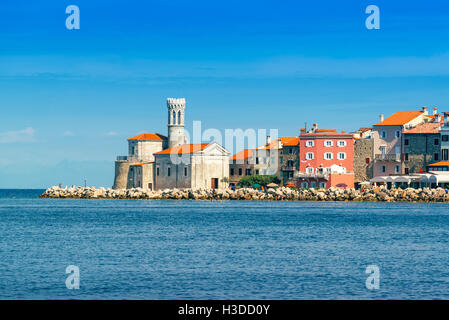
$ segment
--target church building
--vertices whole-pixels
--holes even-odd
[[[229,152],[216,142],[200,144],[187,144],[184,130],[185,108],[186,104],[184,98],[167,98],[168,116],[168,137],[155,133],[144,133],[128,139],[128,156],[118,156],[115,165],[114,189],[136,188],[138,187],[153,190],[172,188],[228,188],[229,170]]]

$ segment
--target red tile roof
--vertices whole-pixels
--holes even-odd
[[[251,157],[253,152],[252,151],[251,149],[246,149],[237,153],[232,156],[231,157],[232,160],[243,159],[247,159]]]
[[[353,138],[353,134],[348,133],[328,132],[322,132],[320,133],[303,133],[299,136],[302,137],[332,137],[337,136],[343,138]]]
[[[157,133],[143,133],[136,136],[129,138],[128,141],[131,140],[159,140],[157,141],[167,140],[167,137]]]
[[[185,144],[177,146],[160,151],[156,153],[154,153],[154,155],[173,154],[189,154],[200,151],[204,150],[209,144],[210,143],[204,143],[202,144]]]
[[[418,125],[415,127],[408,130],[405,130],[404,133],[409,134],[426,134],[439,133],[439,128],[441,127],[441,123],[429,122],[425,123],[423,123]]]
[[[366,132],[373,129],[371,128],[362,128],[358,129],[360,130],[360,132],[364,133],[362,132]]]
[[[424,112],[420,111],[398,111],[383,121],[374,125],[375,126],[395,126],[404,125],[409,122],[421,115]]]

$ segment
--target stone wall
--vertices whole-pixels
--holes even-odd
[[[355,140],[354,147],[354,182],[356,183],[364,181],[369,181],[373,176],[373,157],[374,139],[359,139]]]
[[[424,171],[426,171],[426,165],[439,161],[441,156],[440,135],[438,134],[405,134],[403,139],[408,139],[408,145],[404,145],[404,153],[408,155],[408,161],[406,161],[404,156],[404,167],[409,168],[409,173],[419,173],[421,168]],[[438,160],[434,160],[434,155],[436,152],[438,155]],[[438,145],[433,144],[435,139],[438,139],[439,141]]]
[[[127,161],[115,161],[115,176],[114,180],[113,189],[122,189],[131,188],[132,186],[132,179],[129,175],[129,170],[131,163]]]

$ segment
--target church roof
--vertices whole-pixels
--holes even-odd
[[[143,133],[136,136],[129,138],[128,141],[131,140],[158,140],[160,141],[167,140],[167,137],[157,133]]]
[[[154,153],[154,155],[175,154],[189,154],[200,151],[204,150],[209,144],[210,143],[205,143],[201,144],[185,144],[166,149],[158,152]]]

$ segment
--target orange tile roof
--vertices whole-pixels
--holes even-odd
[[[449,161],[442,161],[435,163],[427,165],[430,166],[449,166]]]
[[[210,143],[204,143],[202,144],[185,144],[177,146],[160,151],[156,153],[154,153],[154,155],[173,154],[189,154],[200,151],[204,150],[209,144]]]
[[[426,115],[426,117],[433,119],[435,118],[435,115]],[[441,121],[439,122],[444,123],[444,118],[441,114],[440,117],[441,115],[440,120]]]
[[[232,156],[231,157],[232,160],[243,159],[247,159],[251,157],[253,152],[252,151],[251,149],[246,149],[237,153]]]
[[[337,132],[337,129],[316,129],[315,132],[317,133],[332,132]]]
[[[409,134],[426,134],[439,133],[439,128],[441,127],[441,123],[429,122],[425,123],[423,123],[418,125],[415,127],[408,130],[405,130],[404,133]]]
[[[130,165],[133,166],[141,166],[155,163],[153,162],[145,162],[147,163],[142,163]]]
[[[278,138],[280,139],[283,146],[297,146],[299,143],[299,137],[282,137]]]
[[[159,141],[165,140],[168,138],[158,133],[143,133],[136,136],[129,138],[128,141],[131,140],[161,140]]]
[[[373,125],[376,126],[395,126],[404,125],[409,122],[421,115],[424,112],[420,111],[398,111],[383,121]]]
[[[257,148],[259,150],[268,149],[272,149],[277,148],[277,144],[280,139],[282,146],[298,146],[299,144],[299,137],[280,137],[280,138],[273,140],[270,144],[266,144]]]

